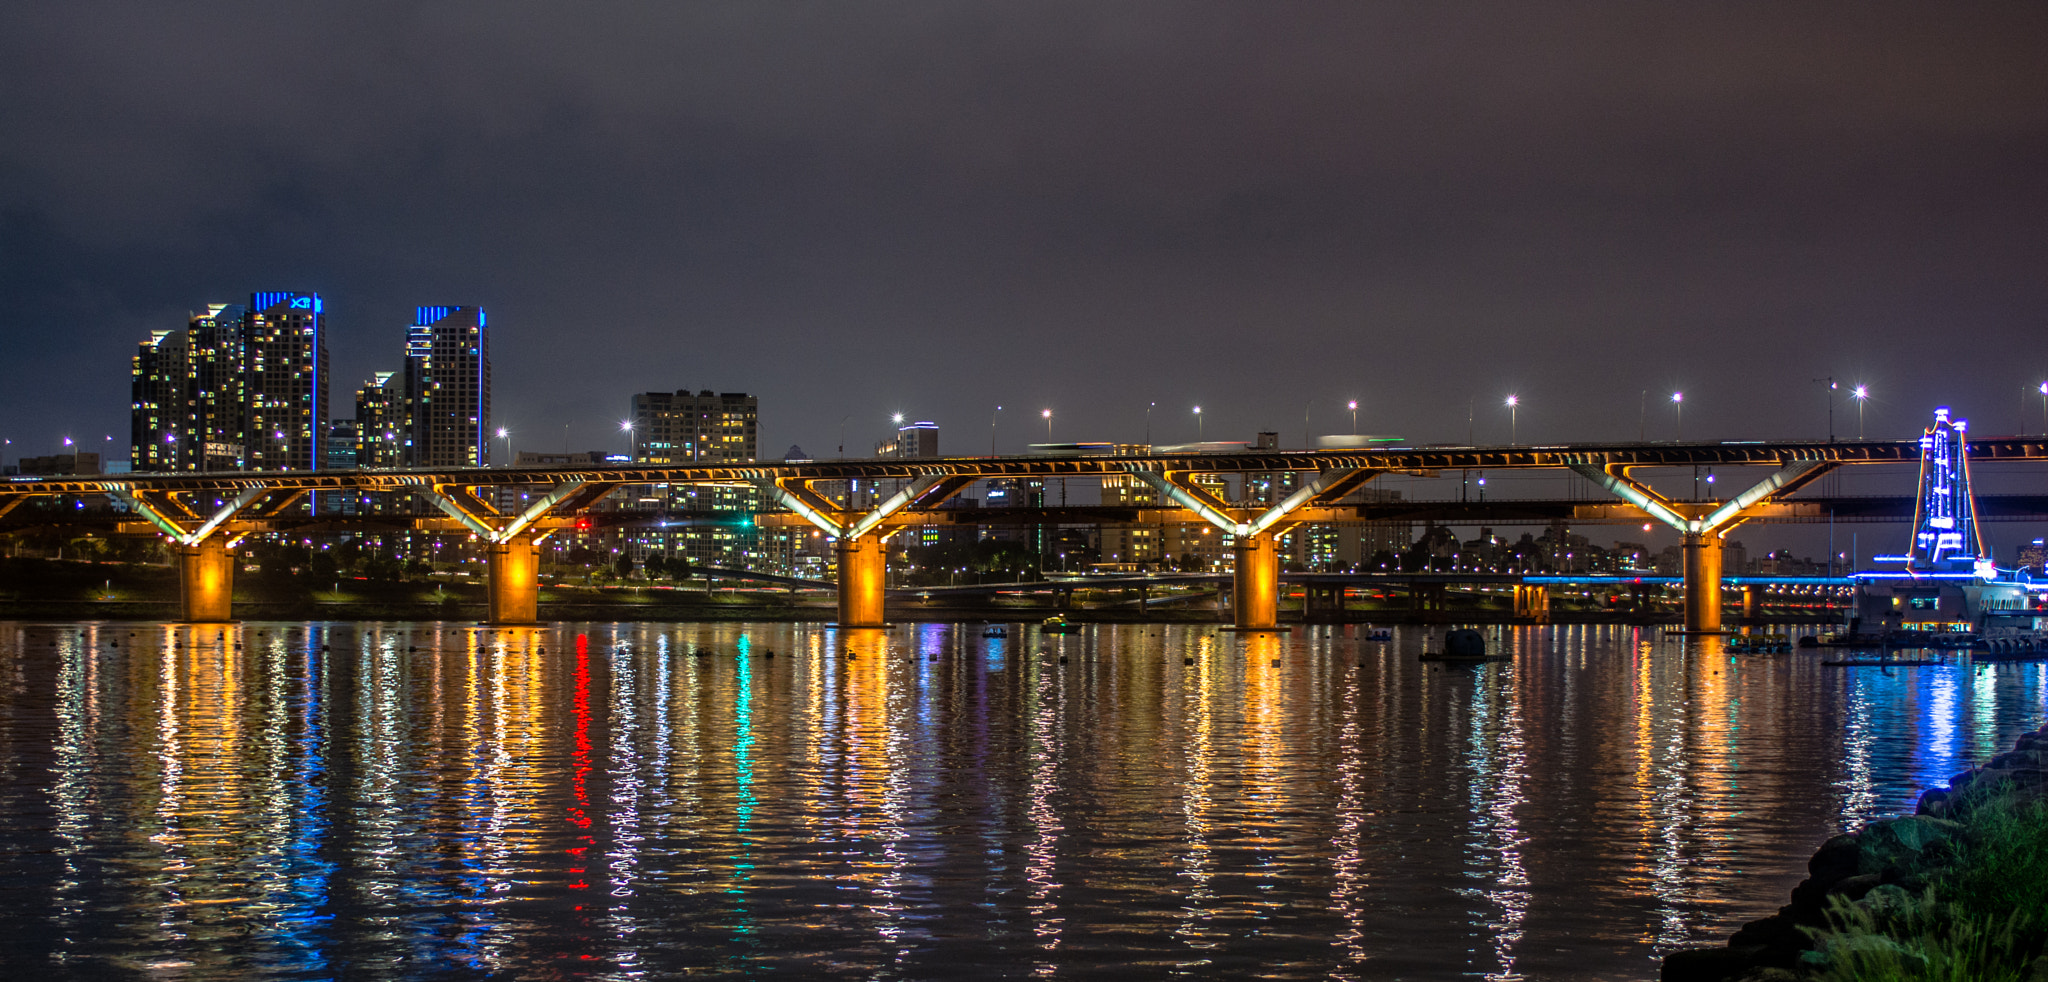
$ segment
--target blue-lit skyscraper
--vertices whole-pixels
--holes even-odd
[[[312,470],[325,464],[323,449],[328,421],[328,356],[324,341],[322,304],[317,294],[289,292],[255,293],[244,323],[242,360],[246,402],[245,452],[250,470]]]
[[[491,382],[486,312],[477,306],[424,306],[417,309],[415,322],[408,330],[403,390],[407,463],[416,466],[453,467],[488,465],[490,452]]]

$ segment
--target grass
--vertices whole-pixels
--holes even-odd
[[[1827,928],[1812,930],[1821,968],[1818,977],[1833,982],[1892,982],[2024,981],[2037,978],[2034,965],[2048,946],[2048,801],[2006,788],[1973,789],[1958,800],[1962,829],[1942,866],[1909,872],[1924,876],[1928,885],[1919,897],[1897,887],[1879,887],[1859,904],[1832,897]]]

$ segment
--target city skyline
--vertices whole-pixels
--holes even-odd
[[[336,377],[356,381],[382,369],[374,340],[424,296],[465,297],[490,308],[502,343],[495,417],[516,433],[570,433],[573,447],[616,446],[617,395],[691,382],[759,394],[778,410],[762,423],[764,446],[833,447],[845,415],[854,447],[886,437],[893,412],[968,432],[995,415],[1000,449],[1038,441],[1041,410],[1054,410],[1054,439],[1171,442],[1278,431],[1283,443],[1356,429],[1428,442],[1668,439],[1679,427],[1702,440],[1821,435],[1828,422],[1821,377],[1870,388],[1861,423],[1871,437],[1911,438],[1930,407],[1948,404],[1988,434],[2042,429],[2048,358],[2030,352],[2048,301],[2044,140],[2043,13],[1985,6],[1933,20],[1901,8],[1717,11],[1566,5],[1539,11],[1301,7],[1280,18],[1237,6],[973,9],[904,5],[730,16],[618,6],[519,20],[457,5],[405,16],[112,7],[20,9],[1,15],[0,119],[16,137],[0,150],[0,336],[23,373],[0,399],[0,432],[26,454],[122,432],[120,388],[104,374],[142,338],[239,282],[286,283],[326,297]],[[186,52],[223,46],[245,57],[193,63]],[[1838,436],[1855,431],[1847,397],[1835,407]]]

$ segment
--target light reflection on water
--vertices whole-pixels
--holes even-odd
[[[1713,939],[1780,904],[1814,845],[1843,826],[1910,807],[1913,796],[2038,724],[2048,689],[2042,664],[1949,665],[1889,670],[1823,668],[1815,655],[1730,656],[1712,639],[1686,645],[1627,628],[1511,629],[1517,661],[1454,669],[1418,663],[1419,628],[1373,644],[1341,629],[1307,628],[1283,638],[1158,625],[1099,626],[1075,636],[983,638],[978,625],[853,632],[786,624],[574,625],[504,631],[451,624],[243,624],[228,629],[97,623],[0,627],[0,974],[15,978],[141,974],[174,979],[532,977],[657,978],[689,973],[861,977],[1642,978],[1669,948]]]

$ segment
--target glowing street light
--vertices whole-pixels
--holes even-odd
[[[505,442],[505,455],[504,466],[511,466],[513,462],[510,450],[509,437],[509,429],[504,427],[499,427],[496,431],[496,436]]]
[[[1505,406],[1510,409],[1511,417],[1511,435],[1510,446],[1516,445],[1517,439],[1519,399],[1516,395],[1512,394],[1506,397]]]
[[[1864,440],[1864,409],[1868,396],[1867,386],[1857,384],[1852,391],[1852,396],[1857,400],[1858,410],[1858,441]]]
[[[899,412],[892,414],[892,422],[900,426],[903,422],[905,418],[904,414]]]
[[[1201,406],[1197,405],[1193,407],[1193,411],[1198,427],[1198,443],[1203,442],[1202,411]]]
[[[1679,391],[1674,391],[1671,396],[1671,401],[1674,405],[1676,421],[1675,428],[1674,442],[1682,441],[1682,418],[1683,394]]]
[[[1358,432],[1356,418],[1358,408],[1358,404],[1357,400],[1349,400],[1348,405],[1351,415],[1351,431],[1354,435]]]
[[[1041,411],[1041,416],[1045,420],[1047,436],[1046,440],[1049,445],[1051,443],[1052,429],[1052,411],[1048,408]]]
[[[2048,381],[2045,381],[2040,384],[2039,390],[2043,396],[2044,418],[2044,432],[2048,432]]]

